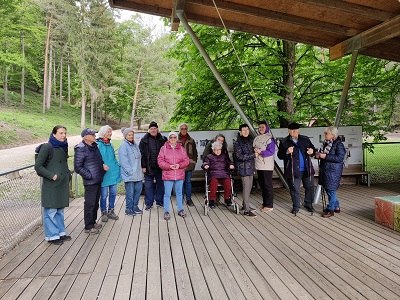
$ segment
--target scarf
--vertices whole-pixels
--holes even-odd
[[[110,144],[110,139],[104,138],[100,138],[100,140],[101,140],[106,144]]]
[[[68,152],[68,141],[66,140],[63,142],[60,141],[55,138],[53,134],[50,134],[49,140],[48,143],[52,145],[53,148],[61,148],[66,152]]]
[[[334,140],[325,140],[322,146],[320,147],[318,152],[322,153],[329,154],[330,151],[332,147],[333,141]]]

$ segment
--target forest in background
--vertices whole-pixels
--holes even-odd
[[[80,127],[91,126],[112,122],[125,122],[139,125],[156,119],[164,129],[175,128],[178,123],[185,121],[194,129],[217,129],[234,128],[242,122],[190,39],[181,28],[176,32],[158,37],[154,36],[138,14],[124,22],[117,22],[119,12],[110,8],[107,0],[0,0],[0,86],[0,106],[32,109],[26,104],[26,91],[37,93],[42,99],[41,112],[48,115],[56,107],[61,111],[66,104],[80,109]],[[350,57],[331,62],[326,49],[266,37],[193,24],[193,28],[233,92],[239,103],[252,122],[266,118],[273,127],[284,127],[291,121],[324,126],[333,124]],[[392,130],[400,125],[399,101],[400,77],[399,64],[359,55],[341,125],[362,125],[366,134],[380,140],[385,132]]]

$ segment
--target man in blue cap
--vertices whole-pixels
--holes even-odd
[[[287,179],[293,204],[293,208],[291,212],[296,215],[300,208],[300,185],[302,181],[305,192],[304,206],[308,211],[313,212],[313,208],[312,204],[313,198],[313,183],[314,169],[311,162],[311,156],[315,155],[316,149],[308,137],[299,134],[300,124],[294,122],[288,125],[288,129],[289,135],[280,142],[278,153],[278,158],[284,160],[284,174],[286,179]]]
[[[81,135],[84,140],[74,147],[75,152],[74,157],[74,168],[75,172],[82,176],[84,187],[84,214],[85,232],[91,234],[98,234],[102,225],[96,223],[100,197],[101,185],[105,171],[109,169],[104,163],[96,142],[95,131],[86,127],[82,132]]]

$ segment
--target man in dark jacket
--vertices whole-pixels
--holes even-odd
[[[95,131],[91,129],[87,128],[82,131],[81,135],[84,140],[74,147],[75,152],[74,157],[74,166],[75,172],[82,176],[84,187],[84,214],[85,232],[91,234],[97,234],[102,225],[96,223],[97,217],[97,212],[99,207],[99,203],[101,187],[101,183],[105,172],[109,169],[104,163],[100,152],[95,141]]]
[[[139,144],[139,148],[141,152],[141,165],[143,172],[145,176],[145,210],[150,210],[152,206],[155,199],[157,206],[163,207],[164,185],[162,179],[162,172],[158,165],[157,159],[160,150],[166,141],[166,137],[162,136],[158,130],[158,126],[156,122],[152,121],[149,126],[149,132],[144,135]]]
[[[300,208],[300,185],[302,180],[305,191],[304,207],[311,212],[313,211],[312,203],[313,199],[313,183],[314,169],[311,162],[311,156],[315,154],[315,148],[308,137],[299,134],[300,123],[291,123],[288,127],[289,135],[280,142],[278,153],[278,158],[284,160],[284,174],[286,179],[287,179],[293,204],[292,214],[297,214]]]
[[[191,196],[192,186],[191,181],[192,173],[195,168],[197,161],[198,155],[195,141],[188,133],[188,124],[183,123],[179,125],[179,130],[178,141],[182,144],[185,149],[190,161],[189,166],[185,169],[184,191],[184,195],[186,198],[186,202],[188,206],[194,206]]]

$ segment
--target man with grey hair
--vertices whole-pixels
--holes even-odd
[[[181,123],[179,126],[179,130],[178,141],[184,147],[189,158],[189,165],[185,171],[185,177],[183,187],[183,192],[185,199],[186,197],[186,202],[188,206],[194,206],[193,202],[191,198],[192,188],[191,179],[193,171],[197,162],[198,155],[195,141],[188,133],[188,123]]]
[[[287,179],[293,204],[292,212],[295,216],[300,208],[300,186],[302,181],[305,190],[304,207],[310,212],[314,211],[312,204],[313,198],[313,183],[314,169],[311,161],[311,157],[316,151],[314,146],[308,137],[299,134],[300,124],[294,122],[294,123],[289,124],[288,129],[289,135],[280,142],[278,153],[278,158],[284,160],[284,174],[286,179]]]

